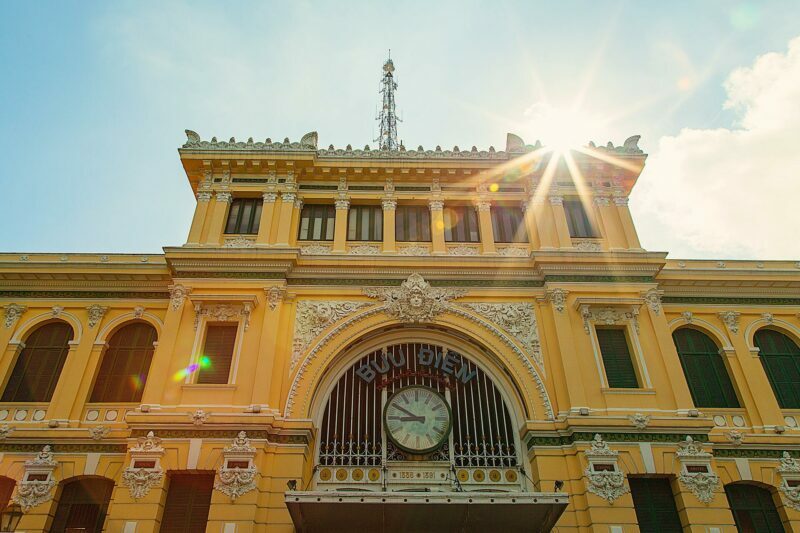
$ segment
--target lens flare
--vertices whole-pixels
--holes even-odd
[[[197,363],[193,363],[187,367],[180,370],[173,375],[173,381],[179,382],[185,380],[187,376],[195,372],[201,368],[209,368],[211,365],[210,357],[209,359],[208,356],[201,356]]]
[[[496,192],[499,190],[499,186],[497,183],[493,183],[489,185],[489,191],[492,192]]]

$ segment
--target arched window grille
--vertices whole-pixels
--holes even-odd
[[[725,490],[738,531],[758,533],[783,533],[785,530],[774,502],[772,493],[766,489],[749,483],[734,483],[725,486]]]
[[[411,385],[422,385],[434,389],[445,396],[452,409],[453,419],[450,441],[425,459],[450,462],[457,467],[514,467],[519,465],[515,437],[515,428],[502,396],[487,374],[472,361],[460,354],[449,351],[450,356],[455,360],[454,374],[449,374],[431,366],[420,365],[416,356],[422,350],[429,350],[442,355],[443,347],[422,343],[401,343],[374,351],[363,357],[348,369],[337,382],[329,396],[320,427],[319,465],[328,466],[374,466],[386,461],[401,461],[408,458],[405,453],[392,445],[385,437],[382,425],[382,407],[387,397],[402,388]],[[358,369],[366,365],[386,370],[369,383],[358,375]],[[465,382],[466,376],[474,376]]]
[[[800,408],[800,347],[790,338],[781,332],[770,329],[760,329],[755,333],[754,342],[759,349],[759,355],[765,371],[781,408],[792,409]]]
[[[149,324],[145,322],[135,322],[124,326],[115,332],[108,342],[108,348],[104,354],[90,398],[90,402],[137,402],[141,400],[142,392],[146,382],[154,350],[154,343],[157,337],[155,329]]]
[[[17,359],[0,401],[7,402],[50,402],[65,362],[69,349],[69,342],[73,337],[73,331],[70,325],[64,322],[59,321],[44,324],[31,333],[25,341],[25,346]]]

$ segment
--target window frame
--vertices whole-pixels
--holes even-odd
[[[224,232],[225,235],[257,235],[259,231],[261,214],[263,207],[263,199],[252,197],[237,197],[232,199],[228,208]],[[244,220],[245,207],[250,207],[248,214],[247,220]]]
[[[680,361],[682,370],[695,407],[707,409],[740,409],[742,405],[736,384],[727,361],[727,356],[717,343],[714,337],[705,331],[695,327],[682,326],[675,329],[672,333],[673,342]],[[684,331],[691,331],[702,336],[709,341],[709,350],[713,347],[714,351],[700,351],[682,352],[676,337]],[[722,399],[718,401],[713,401],[706,405],[701,404],[700,391],[710,398],[712,391],[708,391],[709,376],[708,372],[713,372],[713,377],[722,395]],[[694,367],[706,370],[699,376],[694,375]],[[730,390],[726,391],[725,379],[730,386]],[[724,369],[724,381],[721,377],[720,369]],[[692,379],[686,368],[692,368]],[[705,389],[701,391],[696,386],[701,386]],[[703,356],[705,361],[699,360]]]
[[[430,208],[427,206],[411,204],[412,205],[397,205],[395,212],[395,242],[432,242],[432,233]],[[407,216],[411,213],[415,215],[412,217]]]
[[[187,382],[193,385],[206,386],[221,386],[234,384],[235,374],[241,343],[241,321],[219,321],[212,320],[206,321],[202,324],[202,341],[199,345],[200,349],[195,351],[195,355],[192,365],[200,363],[200,359],[205,355],[207,341],[210,328],[217,327],[223,327],[236,328],[231,349],[230,364],[228,370],[228,375],[225,383],[201,382],[202,368],[198,367],[196,372],[190,372],[187,376]]]
[[[753,344],[758,350],[758,355],[765,373],[778,403],[781,409],[800,409],[800,345],[787,332],[771,327],[761,327],[753,334]],[[759,339],[773,334],[779,336],[782,342],[789,345],[782,349],[778,347],[774,352],[767,351],[774,346],[763,346]],[[794,380],[783,380],[779,378],[792,375],[796,376]]]
[[[481,243],[480,224],[477,209],[471,205],[448,205],[443,208],[444,234],[445,243]],[[464,234],[464,239],[458,239],[456,233]],[[456,218],[456,223],[452,224],[452,218]],[[475,239],[471,238],[474,233]]]
[[[646,381],[643,377],[642,372],[637,361],[636,351],[633,344],[627,325],[611,325],[607,326],[603,325],[595,325],[593,329],[597,346],[597,350],[599,354],[603,369],[603,375],[605,379],[605,384],[608,389],[632,390],[645,388]],[[603,352],[601,337],[599,331],[621,331],[627,352],[627,356],[635,383],[635,386],[626,386],[612,385],[608,370],[609,362],[607,362],[607,356]],[[620,357],[620,354],[608,354],[609,358],[614,357]]]
[[[317,241],[332,242],[335,236],[336,210],[334,204],[320,203],[303,204],[300,214],[298,225],[297,241]],[[314,237],[317,224],[319,227],[319,237]],[[308,222],[304,226],[304,220]],[[316,216],[317,211],[320,216]]]
[[[495,243],[503,244],[522,243],[529,243],[529,237],[525,221],[525,214],[521,207],[499,204],[501,205],[492,205],[490,209],[490,217],[491,221],[493,238]],[[514,220],[511,219],[516,219],[516,229],[512,230],[509,226],[514,225]],[[506,235],[510,231],[512,235]]]
[[[596,239],[600,237],[593,211],[589,212],[583,202],[578,198],[565,198],[562,203],[563,208],[565,215],[570,238],[577,239]]]
[[[364,204],[359,204],[355,205],[351,204],[348,209],[347,226],[347,241],[352,242],[381,242],[383,239],[383,210],[380,205]],[[363,235],[364,226],[363,228],[365,214],[367,217],[367,237]]]
[[[143,391],[146,385],[154,354],[158,339],[158,332],[154,326],[147,321],[137,320],[126,322],[115,329],[106,342],[106,346],[101,356],[89,395],[89,399],[88,403],[137,403],[141,401]],[[146,348],[143,346],[135,348],[137,350],[150,352],[145,356],[149,356],[149,360],[142,384],[138,391],[134,391],[133,399],[129,400],[108,399],[104,396],[99,398],[96,395],[98,384],[98,379],[100,376],[111,350],[115,348],[112,344],[116,337],[125,329],[134,326],[147,326],[152,332],[154,339],[150,346]],[[120,351],[130,352],[135,349],[129,346],[119,348]],[[119,360],[120,356],[114,352],[114,356]],[[108,381],[104,386],[108,389],[109,386]],[[126,367],[130,367],[130,359]],[[129,353],[127,357],[133,357]],[[102,394],[108,394],[107,390]]]
[[[637,520],[638,526],[658,524],[660,533],[683,533],[683,526],[675,496],[673,484],[674,476],[628,476],[628,480]],[[667,499],[663,491],[664,487],[657,487],[656,482],[665,484],[669,491],[670,509],[659,508],[655,505],[657,497]],[[668,514],[670,524],[666,519]],[[662,494],[656,494],[659,490]]]

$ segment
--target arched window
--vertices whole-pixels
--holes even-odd
[[[84,478],[66,482],[63,487],[50,532],[55,533],[79,531],[87,533],[101,533],[114,484],[112,480],[100,478]]]
[[[680,328],[673,333],[673,337],[695,406],[706,408],[738,408],[740,404],[737,398],[722,356],[719,352],[719,348],[709,336],[698,330],[690,328]]]
[[[778,401],[780,407],[790,409],[800,408],[800,348],[793,340],[783,333],[770,329],[761,329],[755,333],[754,342],[758,348],[761,361]]]
[[[69,350],[69,342],[73,337],[73,331],[70,325],[60,321],[46,324],[33,331],[25,341],[25,346],[15,364],[0,401],[7,402],[50,402],[64,364]]]
[[[135,322],[118,329],[109,340],[90,398],[90,402],[140,402],[154,351],[154,343],[157,337],[155,329],[151,325],[144,322]]]
[[[726,494],[735,520],[738,531],[757,533],[785,533],[780,516],[777,511],[770,491],[752,484],[740,483],[725,485]]]

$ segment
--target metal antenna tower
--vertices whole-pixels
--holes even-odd
[[[400,120],[396,117],[395,102],[395,92],[397,88],[397,84],[393,79],[394,66],[389,52],[389,57],[383,66],[384,75],[381,81],[379,93],[380,92],[382,96],[382,108],[376,118],[380,123],[380,132],[379,136],[375,141],[379,142],[379,150],[395,150],[399,149],[397,129],[397,124]]]

